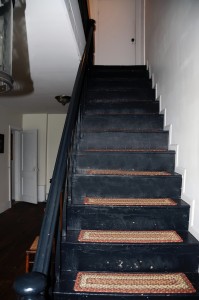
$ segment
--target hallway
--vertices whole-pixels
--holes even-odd
[[[12,289],[13,280],[19,275],[25,273],[25,252],[31,244],[35,236],[39,233],[44,210],[45,203],[41,203],[36,205],[25,203],[20,202],[15,204],[12,208],[6,211],[0,215],[0,283],[0,299],[5,300],[12,300],[17,299]]]

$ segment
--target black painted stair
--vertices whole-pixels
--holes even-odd
[[[67,206],[63,224],[66,224],[66,235],[62,236],[61,253],[61,274],[54,287],[54,299],[82,300],[133,299],[151,300],[168,299],[199,299],[199,278],[198,274],[199,252],[199,242],[189,233],[189,205],[181,199],[181,192],[182,180],[181,175],[175,173],[175,152],[168,149],[168,132],[163,129],[163,115],[159,114],[159,103],[155,99],[155,92],[152,86],[146,66],[93,66],[88,75],[88,88],[79,120],[72,159],[71,174],[68,184]],[[85,240],[80,237],[84,231],[99,234],[115,234],[120,231],[121,235],[129,234],[146,234],[160,233],[164,236],[171,231],[180,237],[178,241],[129,242]],[[144,285],[139,283],[139,291],[131,290],[132,280],[125,293],[126,283],[132,274],[134,278],[150,278]],[[164,278],[162,283],[168,281],[166,289],[161,290],[160,280],[156,284],[151,290],[146,288],[156,277]],[[185,287],[177,289],[177,280],[175,289],[175,277],[185,278]],[[124,279],[115,285],[116,276]],[[97,282],[102,276],[102,286]],[[106,281],[103,276],[114,278]],[[112,281],[114,287],[110,287]]]

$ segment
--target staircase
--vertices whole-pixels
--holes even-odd
[[[61,252],[61,276],[54,288],[54,299],[83,300],[120,299],[189,299],[199,299],[199,279],[198,272],[199,250],[199,242],[188,232],[189,218],[189,205],[181,199],[181,190],[182,180],[181,175],[174,172],[175,152],[168,150],[168,132],[163,130],[163,115],[159,114],[159,103],[155,99],[155,92],[145,66],[94,66],[88,73],[88,87],[84,105],[78,127],[72,163],[72,173],[69,184],[68,206],[65,221],[67,225],[67,235],[62,237]]]

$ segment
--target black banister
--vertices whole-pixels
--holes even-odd
[[[48,267],[50,258],[51,250],[50,246],[52,246],[53,239],[56,221],[57,218],[53,217],[57,215],[59,204],[59,199],[65,177],[66,164],[67,156],[66,154],[67,150],[70,146],[71,138],[76,119],[77,114],[78,110],[78,105],[81,88],[87,61],[93,33],[93,27],[94,23],[92,23],[91,29],[88,38],[87,43],[82,59],[80,63],[75,82],[71,99],[63,132],[59,148],[54,170],[48,198],[47,202],[46,211],[43,222],[41,230],[37,253],[35,258],[35,262],[33,267],[33,271],[40,272],[44,274],[48,274]]]
[[[21,296],[21,299],[45,299],[44,294],[46,288],[49,271],[51,257],[54,237],[56,233],[56,226],[59,222],[60,196],[63,190],[68,169],[68,154],[72,146],[73,139],[80,103],[80,99],[85,73],[89,64],[92,62],[93,38],[93,34],[95,23],[93,20],[89,20],[90,28],[84,53],[81,60],[78,70],[69,107],[61,139],[54,170],[51,184],[47,201],[46,208],[39,238],[38,246],[32,273],[26,274],[17,278],[14,284],[14,288],[17,294]]]
[[[89,33],[89,12],[88,7],[87,0],[78,0],[81,16],[84,30],[86,38]]]

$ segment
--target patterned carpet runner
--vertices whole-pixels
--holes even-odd
[[[119,273],[99,273],[83,272],[79,272],[76,279],[75,283],[74,290],[80,292],[107,293],[118,293],[145,294],[180,294],[178,293],[185,294],[195,293],[196,291],[184,273],[170,273],[166,274],[158,273],[152,273],[148,274],[144,273],[135,274]]]
[[[136,171],[118,170],[112,170],[90,169],[91,170],[86,170],[86,174],[91,175],[111,175],[128,176],[166,176],[171,175],[171,173],[163,171],[161,172],[155,171]]]
[[[85,197],[84,200],[84,204],[87,205],[97,205],[102,206],[100,205],[107,206],[176,206],[177,204],[175,201],[169,198],[155,198],[157,199],[149,198],[99,198],[89,197]]]
[[[105,243],[179,243],[183,242],[182,238],[178,235],[176,231],[121,231],[101,230],[81,230],[78,239],[79,242]]]

